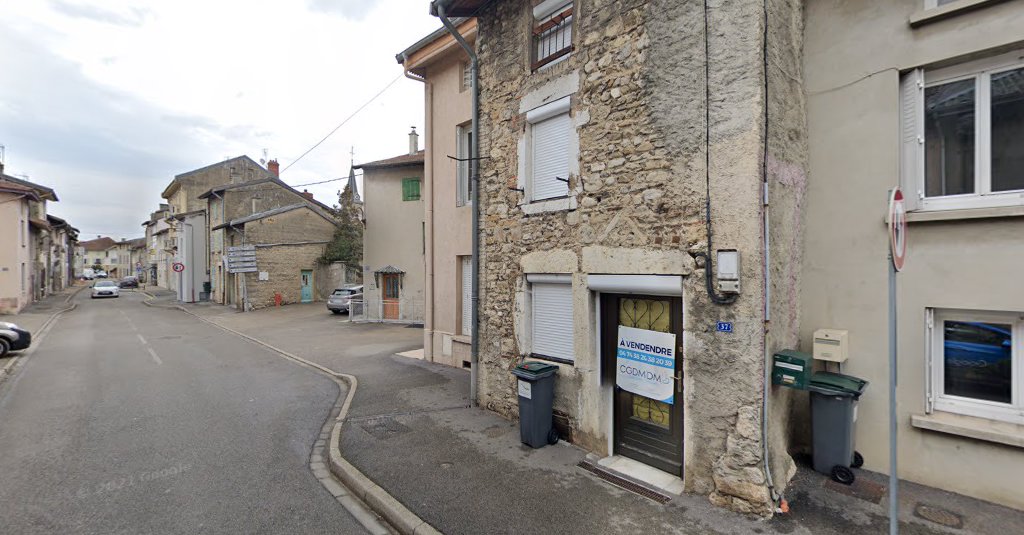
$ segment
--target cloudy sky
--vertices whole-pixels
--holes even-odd
[[[265,149],[286,167],[374,95],[394,81],[389,89],[323,144],[281,175],[292,186],[347,176],[352,145],[358,162],[384,158],[407,152],[410,126],[423,130],[423,85],[403,77],[394,55],[441,25],[428,14],[428,0],[22,0],[5,3],[0,25],[0,143],[5,146],[5,172],[55,188],[61,202],[50,204],[50,213],[68,219],[88,240],[99,234],[120,238],[142,236],[141,223],[161,200],[159,194],[175,175],[245,153],[259,162]],[[343,181],[308,187],[323,203],[334,204]]]

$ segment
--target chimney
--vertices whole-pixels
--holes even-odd
[[[416,131],[415,126],[413,126],[412,130],[409,134],[409,154],[414,154],[419,151],[418,144],[418,135]]]
[[[275,159],[271,159],[267,164],[268,171],[275,177],[279,177],[279,162]]]
[[[314,196],[312,193],[308,192],[305,188],[301,194],[301,195],[307,199],[308,200],[312,201],[314,200]]]

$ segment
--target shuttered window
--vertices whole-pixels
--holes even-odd
[[[403,201],[413,201],[420,200],[420,180],[417,178],[407,178],[402,181]]]
[[[531,282],[532,300],[531,312],[532,316],[532,351],[534,355],[570,362],[574,362],[572,284],[567,282]]]
[[[461,256],[461,292],[461,326],[460,333],[467,336],[471,335],[472,321],[472,256]]]
[[[569,136],[573,134],[570,116],[568,112],[561,113],[532,124],[531,200],[541,200],[568,196],[569,156]]]

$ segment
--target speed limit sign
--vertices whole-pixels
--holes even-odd
[[[906,211],[904,197],[899,188],[894,188],[891,193],[889,207],[889,227],[891,254],[893,265],[896,271],[902,271],[906,257],[907,243],[907,232]]]
[[[179,262],[175,262],[172,266],[173,271],[179,273],[184,271],[185,267],[184,263]]]

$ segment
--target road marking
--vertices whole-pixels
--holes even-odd
[[[155,351],[150,347],[147,347],[147,349],[150,354],[152,358],[158,365],[162,365],[162,361]]]
[[[141,334],[137,334],[137,336],[143,345],[148,345],[147,341],[146,340]]]

